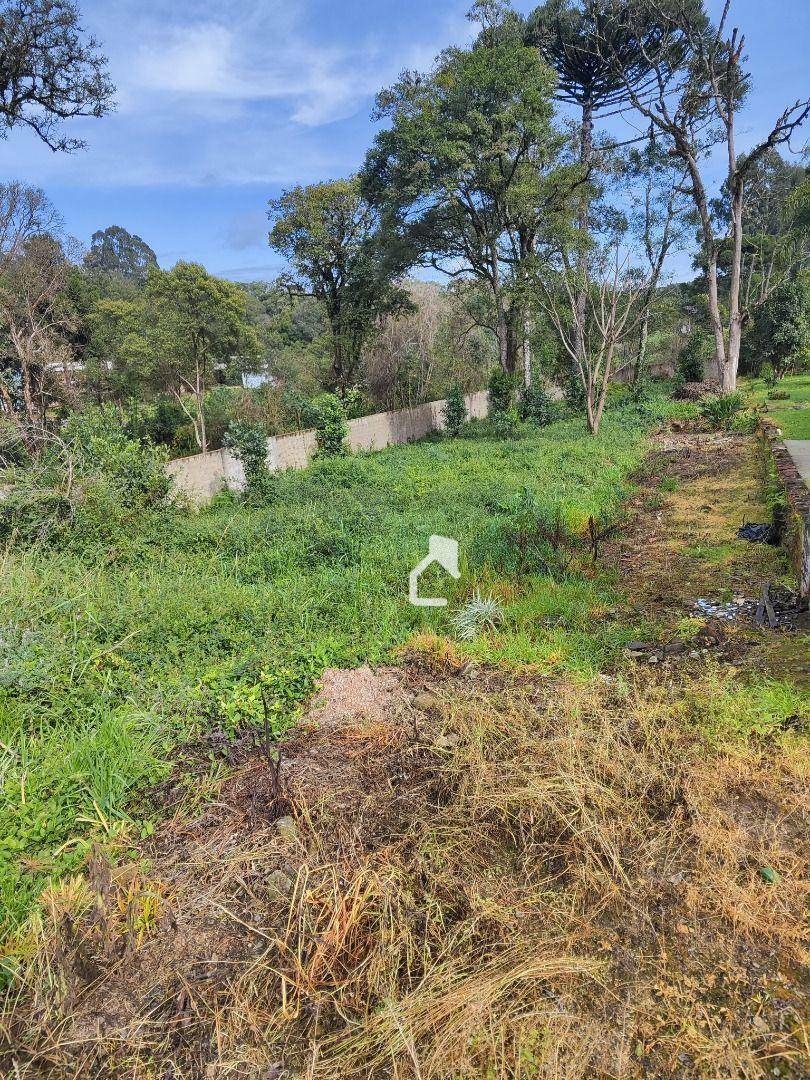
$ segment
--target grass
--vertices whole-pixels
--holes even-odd
[[[295,1076],[447,1080],[670,1076],[799,1076],[807,1037],[798,982],[802,960],[807,856],[802,827],[807,758],[778,716],[786,705],[768,692],[751,704],[730,673],[709,666],[698,680],[671,685],[647,679],[580,682],[503,676],[441,693],[431,719],[396,714],[309,733],[291,787],[298,833],[290,840],[271,825],[247,827],[243,793],[262,790],[266,769],[258,761],[220,795],[214,819],[171,822],[156,865],[121,886],[98,866],[95,884],[78,893],[75,881],[51,890],[36,930],[38,947],[21,974],[25,1006],[7,1020],[17,1048],[15,1075],[76,1074],[91,1066],[102,1076],[157,1075],[168,1060],[181,1075],[264,1075],[279,1061]],[[110,973],[84,990],[80,965],[111,954],[131,957],[126,964],[98,963]],[[183,914],[180,935],[161,933],[154,925],[168,905]],[[758,711],[764,720],[757,743],[736,726]],[[343,764],[308,780],[306,761]],[[64,912],[96,912],[67,930]]]
[[[784,438],[801,440],[810,438],[810,374],[785,376],[777,385],[777,390],[789,392],[790,396],[787,400],[768,400],[768,388],[761,379],[749,379],[743,384],[753,403],[764,407],[768,416],[782,429]]]
[[[168,775],[176,746],[188,739],[203,738],[213,765],[235,731],[259,727],[268,694],[274,726],[286,726],[322,668],[383,661],[395,647],[419,631],[450,630],[452,610],[480,590],[498,597],[505,611],[501,627],[457,648],[469,655],[590,675],[613,660],[639,627],[601,619],[616,602],[617,583],[582,556],[562,570],[547,545],[518,551],[528,512],[535,523],[562,514],[573,533],[581,532],[589,515],[609,520],[627,491],[627,479],[645,455],[645,420],[628,407],[609,416],[598,439],[586,435],[580,422],[566,421],[506,443],[482,437],[430,441],[276,476],[268,503],[253,509],[226,497],[199,513],[174,512],[132,521],[130,529],[109,534],[102,520],[93,536],[67,537],[60,547],[6,551],[0,585],[0,771],[5,796],[0,812],[0,920],[5,933],[19,925],[44,886],[84,860],[95,836],[136,838],[154,825],[133,809],[133,794]],[[412,608],[407,601],[407,572],[424,555],[430,533],[453,536],[461,543],[462,577],[445,612]]]

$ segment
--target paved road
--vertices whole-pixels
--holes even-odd
[[[785,440],[785,445],[805,482],[810,486],[810,440]]]

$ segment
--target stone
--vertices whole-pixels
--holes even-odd
[[[631,641],[626,646],[627,651],[634,653],[648,652],[651,647],[650,644],[642,641]]]
[[[278,869],[271,872],[267,877],[266,884],[268,895],[271,900],[279,900],[289,896],[293,884],[290,878],[284,871]]]
[[[276,828],[281,838],[287,842],[296,842],[299,838],[298,827],[293,817],[286,815],[277,819],[275,823]]]
[[[434,713],[440,711],[440,700],[435,693],[428,691],[423,691],[415,695],[412,701],[413,707],[421,712],[430,713]]]

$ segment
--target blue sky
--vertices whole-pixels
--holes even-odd
[[[272,277],[283,268],[267,244],[266,202],[284,187],[348,174],[359,166],[375,129],[369,116],[376,90],[392,81],[403,68],[426,68],[442,46],[467,41],[472,31],[464,16],[470,0],[337,0],[186,0],[80,0],[84,26],[103,42],[117,91],[117,112],[102,120],[74,121],[70,133],[88,139],[88,150],[69,155],[55,155],[26,132],[15,130],[0,146],[0,176],[41,185],[64,216],[68,232],[86,244],[94,230],[115,223],[141,235],[156,251],[163,266],[181,259],[200,261],[211,271],[240,281]],[[810,90],[810,4],[805,0],[735,0],[733,22],[745,31],[755,89],[740,125],[741,150],[761,136],[784,105]],[[710,0],[709,7],[716,15],[721,0]]]

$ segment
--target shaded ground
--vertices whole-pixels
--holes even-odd
[[[755,739],[718,737],[721,721],[756,712],[748,672],[802,672],[800,634],[759,631],[743,615],[732,621],[696,618],[693,602],[752,596],[785,571],[779,551],[735,539],[742,520],[762,520],[763,506],[752,439],[671,434],[659,443],[634,504],[630,530],[604,557],[615,562],[632,602],[653,621],[657,636],[637,649],[627,671],[587,684],[472,666],[439,639],[395,668],[326,673],[320,699],[282,749],[280,774],[247,745],[229,774],[194,805],[180,783],[160,790],[177,811],[133,863],[123,849],[93,860],[87,881],[69,880],[48,893],[19,994],[4,1015],[8,1072],[20,1076],[427,1078],[802,1076],[808,1043],[802,1016],[808,822],[806,748],[798,733],[807,715],[784,715]]]

